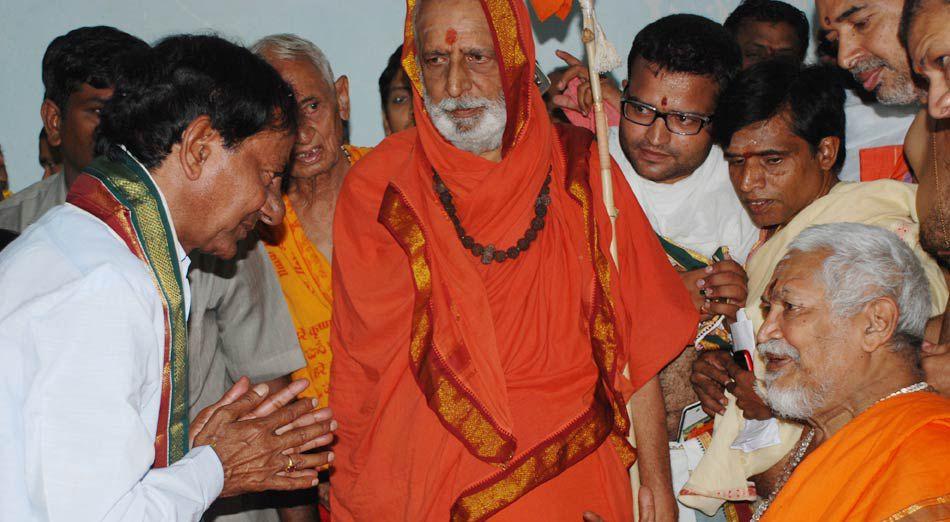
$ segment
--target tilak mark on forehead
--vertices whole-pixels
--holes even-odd
[[[445,42],[447,45],[451,45],[455,44],[458,38],[458,34],[456,30],[450,27],[446,32],[445,37]]]
[[[668,103],[668,98],[664,96],[661,101],[661,105],[664,107],[666,107]]]

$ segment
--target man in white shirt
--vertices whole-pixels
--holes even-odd
[[[272,68],[245,49],[212,36],[176,36],[136,55],[136,68],[116,87],[117,95],[103,109],[97,149],[102,155],[75,181],[65,205],[53,209],[0,254],[0,383],[0,504],[10,520],[197,520],[215,498],[271,489],[297,489],[315,486],[317,469],[332,460],[332,453],[307,451],[330,443],[335,425],[328,410],[313,412],[310,400],[282,406],[300,385],[281,392],[281,403],[260,407],[269,388],[262,384],[248,392],[248,379],[241,379],[223,399],[201,412],[189,428],[185,322],[190,302],[187,253],[199,249],[226,259],[235,255],[238,243],[259,219],[276,219],[269,203],[294,141],[295,109],[293,93]]]
[[[628,57],[628,76],[622,93],[613,87],[605,89],[605,99],[620,110],[619,127],[610,128],[610,150],[674,265],[679,272],[696,306],[704,316],[699,330],[713,334],[696,339],[696,347],[724,347],[730,341],[722,317],[734,317],[745,296],[745,273],[741,267],[760,234],[744,210],[729,180],[728,167],[721,150],[713,145],[707,122],[715,109],[719,92],[738,71],[742,60],[739,48],[729,33],[717,23],[697,15],[672,15],[647,25],[635,38]],[[668,435],[673,442],[679,438],[678,425],[682,409],[697,400],[688,382],[690,367],[697,351],[689,349],[660,373],[666,405]],[[564,95],[553,98],[572,116],[589,107],[589,89],[578,88],[580,101],[570,100]],[[565,75],[567,81],[578,75],[586,79],[586,68],[566,53],[558,53],[572,66]]]
[[[746,295],[746,275],[742,265],[758,239],[759,231],[741,205],[729,179],[728,166],[720,149],[713,145],[708,122],[716,107],[720,92],[741,67],[740,47],[722,26],[701,16],[681,14],[665,17],[646,26],[635,38],[628,56],[628,76],[622,93],[602,82],[607,102],[620,110],[619,126],[610,130],[610,152],[624,174],[652,226],[702,316],[695,342],[660,373],[676,491],[687,480],[687,456],[681,444],[680,421],[683,411],[698,400],[689,383],[690,369],[700,350],[732,347],[726,319],[733,320]],[[579,88],[580,106],[562,96],[554,97],[572,118],[571,111],[589,109],[589,90],[583,85]],[[568,82],[576,74],[586,79],[586,68],[564,53],[558,53],[572,66],[565,76]],[[681,507],[680,518],[693,516]]]
[[[304,366],[305,362],[276,274],[260,241],[253,234],[241,243],[239,255],[227,260],[193,251],[187,275],[192,293],[188,330],[189,409],[192,418],[226,392],[240,375],[245,375],[255,383],[266,382],[274,389],[287,385],[291,372]],[[115,82],[122,74],[125,55],[149,48],[145,42],[112,26],[79,27],[54,39],[46,49],[42,62],[44,97],[40,112],[46,134],[62,153],[64,167],[61,172],[37,182],[0,203],[0,228],[20,233],[52,208],[63,203],[72,184],[94,157],[94,134],[99,122],[99,112],[112,96]],[[217,503],[204,518],[221,522],[276,522],[279,516],[275,504],[296,504],[293,500],[264,494],[229,498]],[[315,493],[302,493],[300,502],[315,498]]]

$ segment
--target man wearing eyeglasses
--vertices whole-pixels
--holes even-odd
[[[742,207],[729,181],[728,166],[720,149],[713,145],[709,123],[720,93],[740,68],[742,54],[731,35],[720,25],[701,16],[681,14],[664,17],[646,26],[635,38],[628,57],[628,76],[622,92],[602,79],[606,103],[622,110],[618,127],[611,127],[610,152],[620,167],[699,310],[703,315],[695,345],[699,349],[727,348],[732,345],[726,322],[733,320],[746,295],[746,276],[742,266],[760,233]],[[668,434],[671,441],[679,440],[679,422],[683,408],[698,400],[687,379],[698,350],[687,350],[660,374],[666,405]],[[565,52],[558,53],[571,66],[556,88],[563,91],[574,77],[581,78],[577,101],[562,94],[553,100],[567,111],[586,113],[590,108],[589,86],[586,82],[586,67]]]
[[[605,102],[620,111],[619,126],[610,128],[610,148],[652,226],[702,316],[693,349],[687,349],[660,373],[676,490],[686,482],[692,457],[687,456],[681,431],[702,431],[679,429],[684,410],[699,399],[690,384],[691,367],[700,350],[715,350],[715,356],[732,362],[728,348],[733,346],[728,326],[747,297],[747,277],[742,267],[760,233],[743,208],[729,180],[728,166],[719,147],[713,146],[710,123],[719,95],[741,67],[741,53],[737,43],[721,25],[700,16],[681,14],[662,18],[646,26],[635,38],[628,57],[628,75],[622,92],[607,81],[601,80]],[[588,113],[591,103],[586,67],[566,52],[557,53],[570,67],[555,88],[563,93],[552,98],[570,117]],[[579,82],[576,100],[563,91],[574,84]],[[730,516],[735,515],[735,506],[728,506]],[[681,519],[691,519],[691,514],[681,513]]]

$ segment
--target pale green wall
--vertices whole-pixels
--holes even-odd
[[[312,40],[325,51],[336,73],[349,75],[353,102],[351,133],[353,144],[373,145],[383,137],[379,111],[377,79],[389,55],[400,42],[405,6],[400,0],[151,0],[0,0],[0,104],[0,142],[5,154],[13,190],[19,190],[39,179],[41,172],[37,160],[36,138],[40,128],[39,109],[42,99],[40,64],[46,45],[56,36],[83,25],[112,25],[151,42],[163,36],[181,32],[214,32],[249,44],[261,36],[279,32],[295,33]],[[624,57],[636,32],[651,20],[675,12],[692,12],[722,21],[739,0],[598,0],[597,9],[607,33]],[[546,71],[560,64],[553,51],[560,48],[577,54],[581,47],[579,39],[579,15],[575,12],[564,23],[557,19],[536,26],[539,60]],[[788,0],[796,6],[812,8],[809,0]]]

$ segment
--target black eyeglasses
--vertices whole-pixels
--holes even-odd
[[[657,118],[661,118],[670,132],[679,135],[697,135],[710,121],[709,117],[691,113],[675,112],[663,112],[650,105],[635,99],[623,98],[621,104],[623,117],[634,124],[645,126],[651,126]]]

